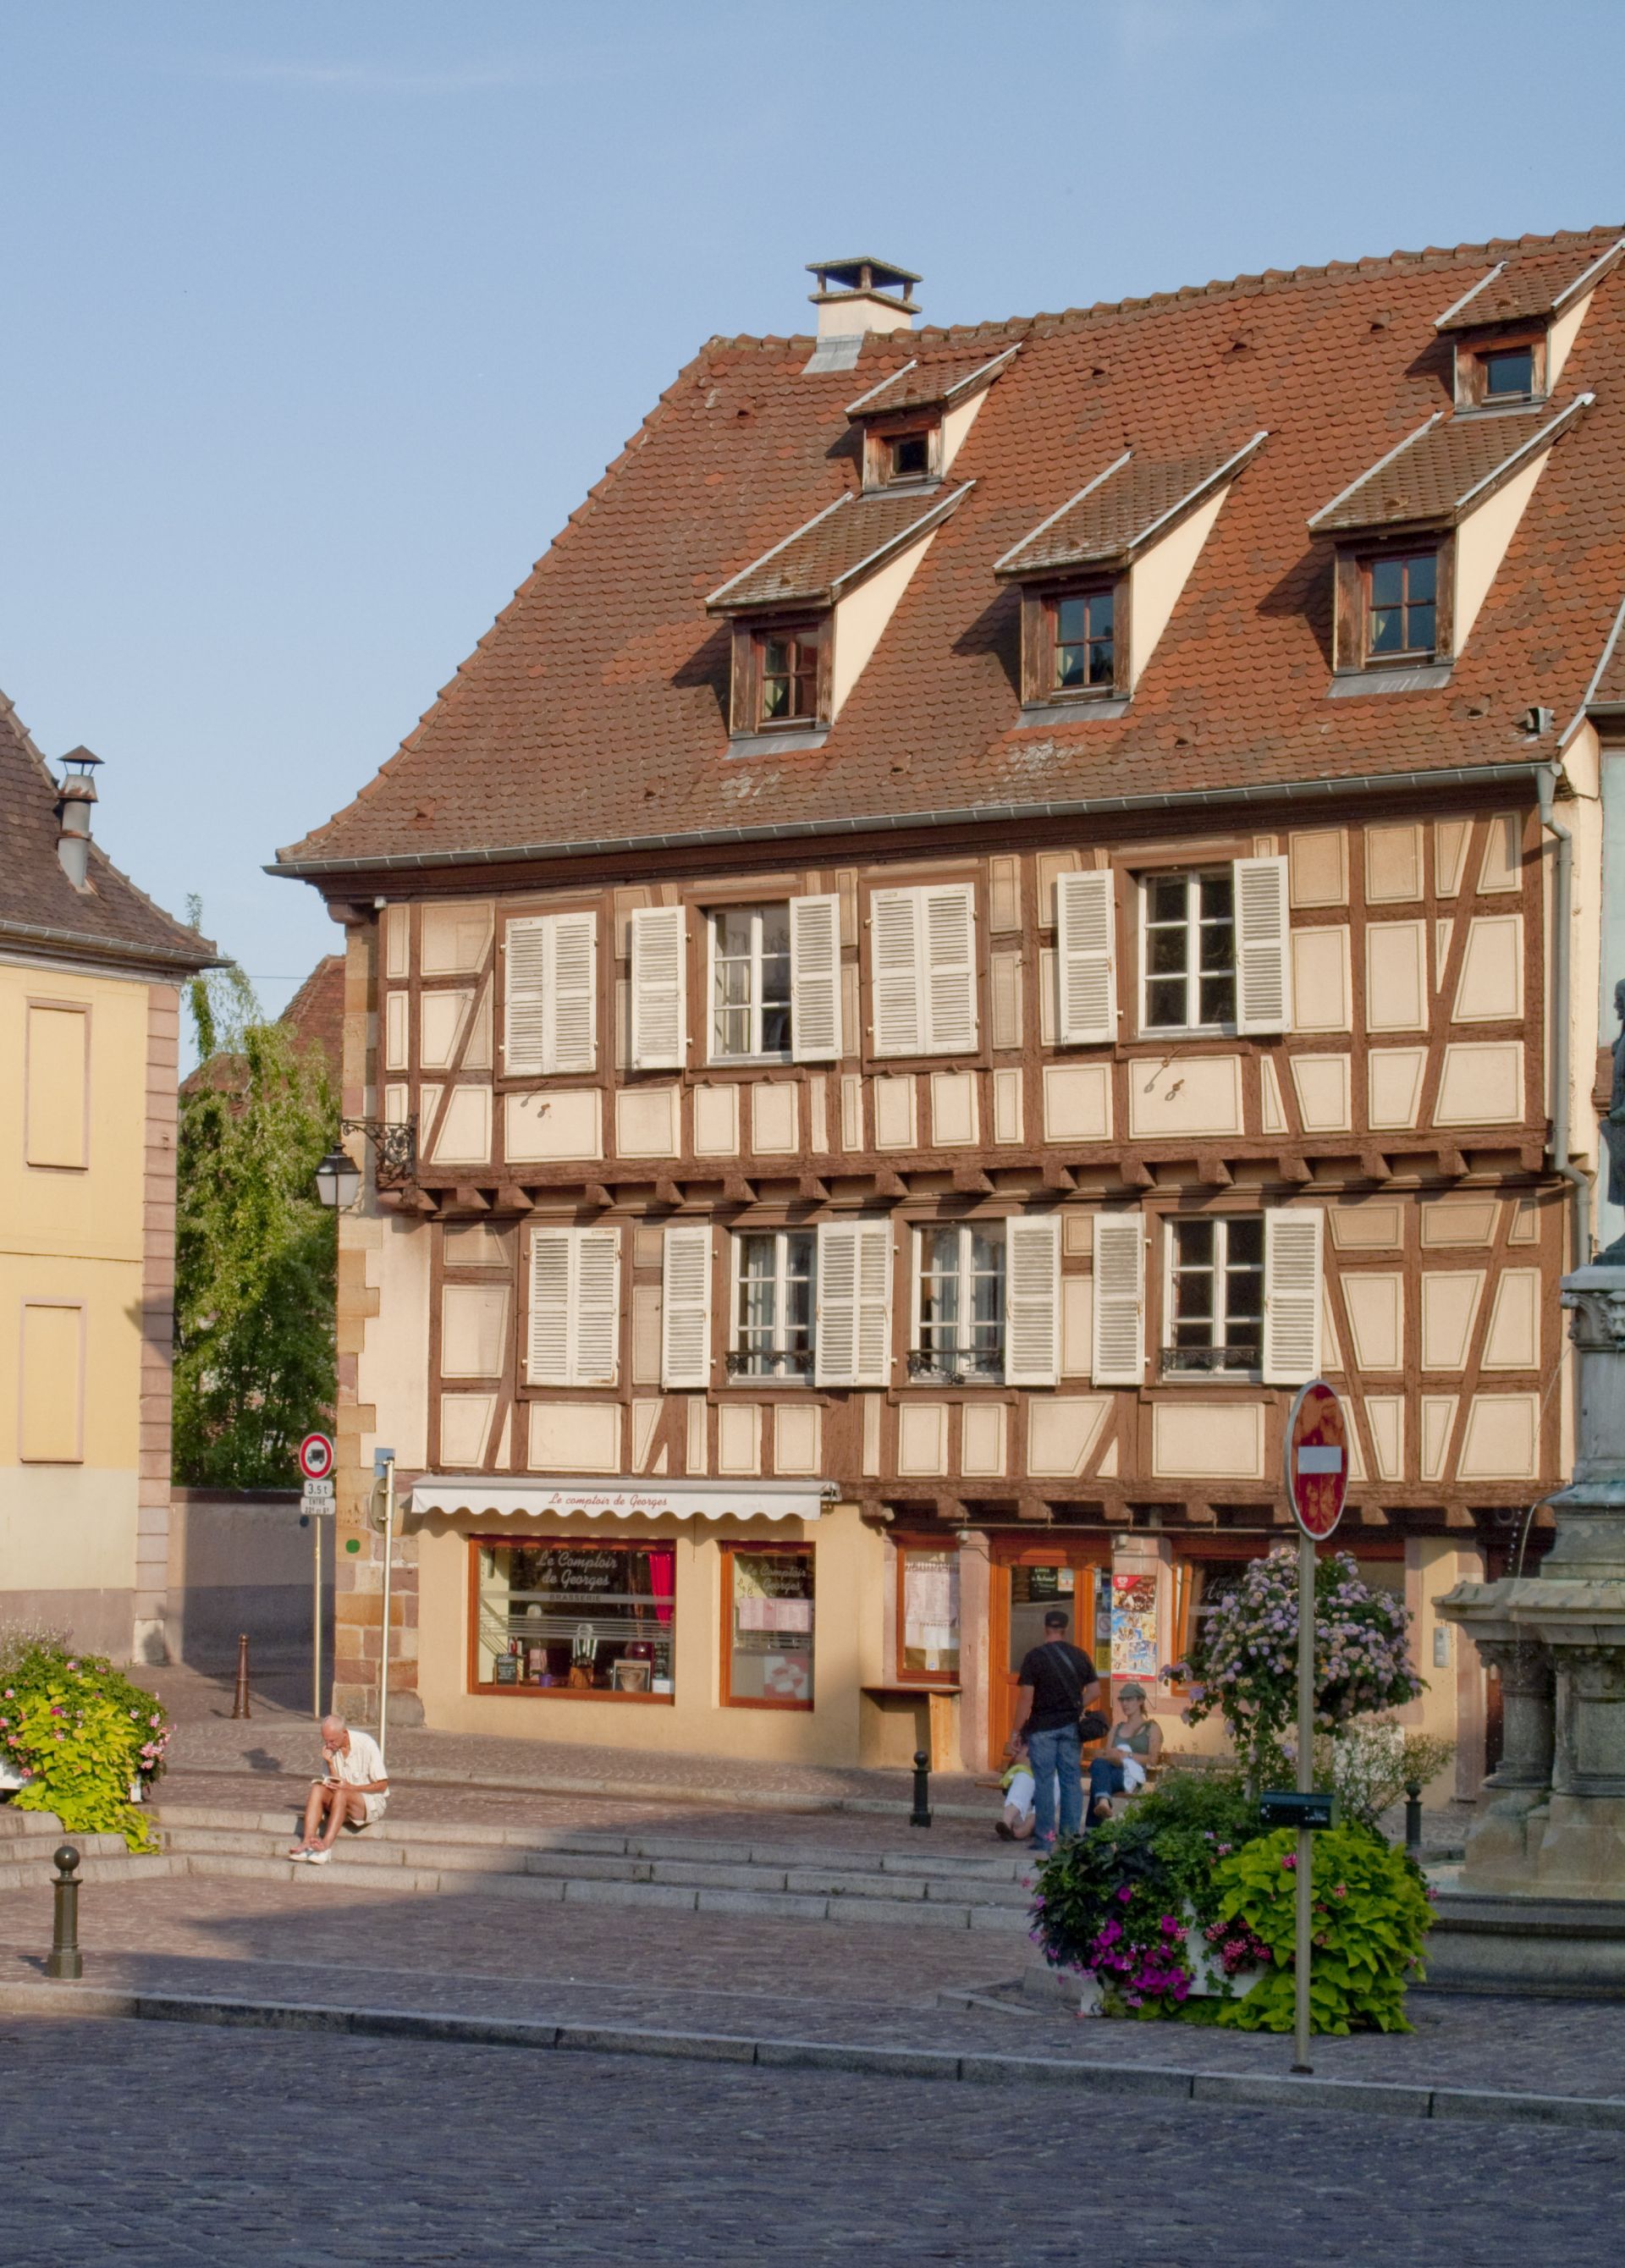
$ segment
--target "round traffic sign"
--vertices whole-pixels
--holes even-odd
[[[1293,1403],[1285,1432],[1286,1488],[1300,1529],[1318,1542],[1330,1536],[1339,1523],[1345,1501],[1348,1473],[1348,1439],[1344,1404],[1333,1388],[1318,1379],[1302,1387]]]
[[[330,1438],[321,1432],[314,1432],[306,1436],[300,1443],[298,1456],[300,1471],[307,1480],[325,1480],[331,1474],[335,1460],[334,1443]]]

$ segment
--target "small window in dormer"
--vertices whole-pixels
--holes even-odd
[[[1366,563],[1366,658],[1370,660],[1431,659],[1437,649],[1437,550],[1431,548],[1419,552],[1384,554]]]
[[[1517,346],[1491,350],[1482,357],[1484,370],[1483,400],[1484,403],[1527,401],[1533,397],[1534,380],[1534,355],[1533,344],[1526,343]]]
[[[926,477],[929,470],[929,439],[925,431],[897,436],[890,442],[890,475],[892,482]]]
[[[1115,682],[1115,593],[1111,587],[1086,593],[1058,595],[1049,602],[1053,656],[1052,691],[1059,693],[1110,689]]]
[[[819,643],[816,628],[793,630],[769,630],[760,634],[760,704],[758,722],[763,725],[810,720],[816,715]]]

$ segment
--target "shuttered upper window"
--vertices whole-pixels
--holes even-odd
[[[731,1375],[746,1378],[810,1379],[813,1369],[817,1232],[779,1230],[736,1235],[733,1239],[735,1321],[727,1366]]]
[[[1060,1223],[1046,1215],[994,1222],[965,1222],[925,1226],[916,1233],[917,1316],[909,1360],[910,1377],[927,1382],[1050,1385],[1059,1375]]]
[[[591,1071],[596,1061],[596,912],[586,910],[512,920],[506,927],[504,1035],[504,1068],[512,1077]]]
[[[25,1076],[25,1157],[28,1167],[83,1170],[88,1163],[88,1086],[90,1011],[70,1004],[32,1002],[27,1005]]]
[[[1173,1373],[1257,1372],[1261,1360],[1264,1300],[1264,1219],[1255,1216],[1177,1219],[1169,1222],[1163,1370]]]
[[[881,1056],[971,1053],[978,1045],[975,920],[972,891],[966,884],[875,890],[871,900],[871,972],[874,1051]]]
[[[1238,859],[1222,867],[1191,872],[1158,872],[1141,882],[1141,1027],[1145,1032],[1209,1030],[1265,1034],[1290,1028],[1286,859],[1265,856]]]
[[[530,1384],[564,1387],[612,1386],[617,1380],[620,1330],[620,1230],[611,1226],[535,1229],[531,1234],[527,1377]]]
[[[714,1058],[788,1057],[791,1024],[790,919],[787,903],[731,907],[714,911],[711,917],[713,998],[712,1052]]]

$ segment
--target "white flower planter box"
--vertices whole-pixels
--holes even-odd
[[[1218,1998],[1227,1996],[1227,1982],[1222,1963],[1209,1946],[1199,1924],[1190,1918],[1187,1911],[1184,1946],[1186,1962],[1193,1980],[1189,1998]],[[1094,1973],[1087,1973],[1082,1980],[1078,2014],[1095,2015],[1101,2014],[1104,1991]],[[1246,1997],[1266,1972],[1260,1965],[1241,1969],[1228,1982],[1228,1997],[1236,1999]]]

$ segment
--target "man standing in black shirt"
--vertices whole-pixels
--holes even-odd
[[[1053,1849],[1057,1831],[1056,1782],[1059,1778],[1059,1826],[1063,1837],[1080,1833],[1082,1818],[1079,1719],[1098,1697],[1098,1679],[1091,1658],[1067,1641],[1068,1616],[1054,1608],[1045,1615],[1045,1643],[1030,1649],[1020,1666],[1019,1683],[1027,1707],[1017,1730],[1025,1738],[1035,1783],[1036,1822],[1030,1848],[1044,1854]]]

